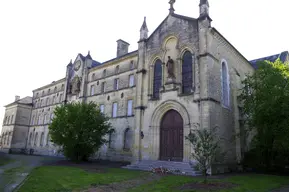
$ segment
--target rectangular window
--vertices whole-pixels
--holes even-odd
[[[113,103],[112,115],[113,119],[115,117],[117,117],[118,104],[117,103]]]
[[[41,118],[39,114],[38,119],[38,125],[42,124],[41,123]]]
[[[90,89],[90,95],[93,96],[95,91],[94,85],[92,85]]]
[[[132,116],[133,114],[133,100],[128,100],[127,111],[127,116]]]
[[[62,94],[60,94],[59,98],[59,102],[62,102]]]
[[[134,85],[134,75],[130,75],[129,78],[129,87],[135,86]]]
[[[55,104],[55,96],[53,96],[53,99],[52,104]]]
[[[35,116],[33,116],[32,119],[31,125],[34,125],[35,121]]]
[[[105,91],[105,82],[102,82],[101,87],[101,92],[104,93]]]
[[[118,90],[119,88],[119,79],[115,79],[114,82],[114,90]]]
[[[50,123],[51,123],[54,117],[54,113],[51,113],[50,118]]]
[[[13,124],[14,115],[12,115],[11,120],[11,124]]]
[[[43,124],[46,124],[47,120],[46,118],[48,117],[45,115],[44,116]]]
[[[100,109],[101,113],[104,113],[104,105],[102,105],[104,104],[100,105]]]

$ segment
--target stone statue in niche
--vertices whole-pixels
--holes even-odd
[[[71,92],[74,94],[81,92],[80,91],[81,82],[81,78],[80,78],[77,76],[76,75],[72,81],[72,88]]]
[[[168,56],[168,60],[166,66],[167,67],[168,79],[170,79],[174,80],[175,79],[174,68],[174,60],[170,58],[172,57]]]

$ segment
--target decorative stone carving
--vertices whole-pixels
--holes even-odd
[[[166,65],[167,69],[168,77],[166,78],[171,79],[175,80],[173,79],[175,79],[174,68],[174,60],[170,58],[172,57],[168,56],[168,60]]]
[[[81,82],[81,78],[77,76],[75,76],[72,81],[71,84],[71,92],[72,94],[76,94],[80,92]]]

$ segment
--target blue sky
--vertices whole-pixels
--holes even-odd
[[[27,96],[32,94],[32,90],[62,78],[65,76],[66,65],[80,53],[87,54],[89,49],[94,60],[102,62],[115,57],[116,53],[116,40],[121,38],[131,44],[130,51],[136,50],[139,37],[139,30],[143,21],[143,17],[147,16],[147,23],[150,33],[154,30],[167,15],[169,7],[168,0],[107,0],[103,1],[89,0],[12,0],[6,1],[2,0],[0,4],[0,45],[1,65],[0,86],[1,90],[0,105],[0,122],[3,122],[4,110],[4,105],[14,101],[14,95]],[[209,0],[210,6],[210,15],[213,20],[212,25],[220,32],[249,60],[278,53],[288,49],[289,44],[287,15],[289,4],[289,0]],[[175,9],[177,14],[197,18],[199,13],[199,0],[176,0]]]

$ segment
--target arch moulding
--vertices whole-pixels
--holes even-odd
[[[183,118],[184,128],[190,127],[190,121],[189,114],[185,107],[183,105],[176,101],[172,100],[167,100],[169,101],[162,102],[154,111],[151,117],[150,126],[151,127],[156,128],[154,127],[159,127],[163,116],[164,116],[166,112],[170,110],[174,110],[178,112],[181,116]]]

